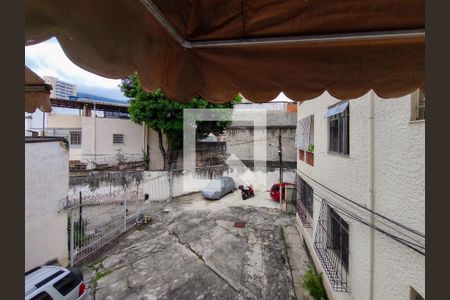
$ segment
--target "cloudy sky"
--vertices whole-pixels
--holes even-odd
[[[56,38],[52,38],[43,43],[25,47],[25,64],[37,74],[40,76],[54,76],[64,81],[76,84],[79,92],[84,92],[119,100],[128,100],[123,95],[118,86],[121,80],[115,80],[99,76],[84,70],[73,63],[66,57]],[[282,92],[274,101],[291,101]]]
[[[99,76],[82,69],[70,61],[65,55],[56,38],[51,38],[45,42],[31,46],[25,47],[25,64],[37,74],[40,76],[54,76],[64,81],[76,84],[79,92],[84,92],[119,100],[126,100],[118,86],[121,80],[115,80]]]

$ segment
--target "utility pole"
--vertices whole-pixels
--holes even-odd
[[[283,181],[283,175],[282,158],[282,144],[281,137],[282,139],[281,132],[281,128],[279,128],[278,142],[279,146],[278,152],[279,158],[279,170],[280,174],[279,175],[279,180],[281,184]]]
[[[42,136],[43,136],[47,135],[45,133],[45,114],[47,113],[43,112],[43,115],[42,122],[43,120],[42,125]]]
[[[78,224],[79,228],[82,228],[82,193],[80,190],[79,195],[79,222]]]

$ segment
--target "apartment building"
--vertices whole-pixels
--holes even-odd
[[[77,96],[77,85],[72,83],[70,83],[60,80],[56,77],[50,76],[43,76],[43,78],[48,85],[49,83],[52,87],[52,90],[50,92],[50,97],[53,98],[69,99],[72,96]]]
[[[324,284],[330,299],[425,299],[425,97],[419,90],[410,95],[395,99],[381,99],[372,91],[362,97],[347,101],[340,101],[326,93],[315,99],[298,103],[298,119],[296,139],[297,157],[297,226],[317,270],[323,273]]]

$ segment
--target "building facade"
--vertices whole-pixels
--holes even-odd
[[[105,164],[112,165],[122,160],[126,162],[134,162],[143,161],[143,151],[146,151],[148,145],[150,161],[150,170],[159,170],[163,168],[163,161],[159,147],[157,133],[143,125],[134,124],[130,119],[100,117],[96,117],[94,113],[89,116],[65,115],[52,113],[47,115],[48,123],[45,133],[49,136],[59,136],[64,137],[69,141],[70,157],[71,161],[87,164],[87,168],[91,168],[98,164]]]
[[[52,87],[52,90],[50,92],[50,98],[54,98],[69,99],[70,96],[77,96],[77,85],[60,80],[56,77],[50,76],[43,76],[43,78],[48,85],[49,83]]]
[[[425,97],[419,92],[396,99],[382,99],[370,92],[361,98],[348,101],[339,101],[326,93],[315,99],[298,103],[298,119],[296,140],[297,156],[297,225],[317,270],[323,273],[324,284],[330,299],[425,299],[425,293]]]

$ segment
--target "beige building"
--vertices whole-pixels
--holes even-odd
[[[95,113],[90,116],[67,115],[51,113],[47,115],[48,123],[46,130],[48,136],[63,136],[67,138],[70,144],[70,161],[78,161],[88,164],[88,168],[93,167],[92,163],[101,164],[113,164],[122,159],[129,162],[143,160],[143,152],[149,145],[150,161],[150,170],[157,170],[163,168],[163,162],[158,143],[158,135],[152,130],[147,128],[143,125],[134,124],[130,119],[95,117]]]
[[[419,92],[396,99],[382,99],[370,92],[361,98],[348,101],[340,101],[325,93],[316,99],[298,103],[297,148],[297,218],[298,228],[318,271],[323,272],[324,284],[331,299],[425,299],[425,293],[425,98]]]

